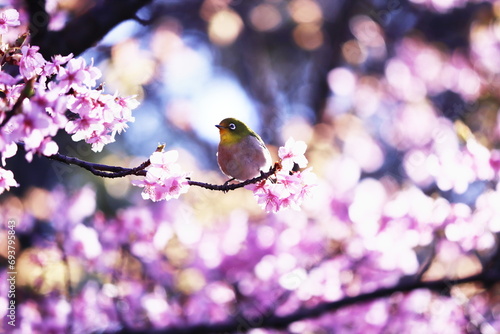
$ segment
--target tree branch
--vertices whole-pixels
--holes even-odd
[[[448,293],[451,287],[462,284],[476,282],[488,286],[494,283],[500,282],[500,274],[496,271],[484,271],[478,274],[455,280],[445,279],[424,282],[420,281],[411,283],[399,283],[394,286],[385,288],[381,288],[372,292],[366,293],[351,297],[346,297],[338,301],[321,303],[311,308],[302,308],[285,316],[270,316],[266,317],[262,316],[247,318],[240,316],[233,320],[211,324],[200,324],[191,326],[177,327],[171,327],[160,330],[152,330],[148,331],[129,329],[124,328],[116,333],[137,333],[176,334],[222,333],[241,332],[246,332],[254,328],[267,328],[282,329],[294,322],[306,319],[312,319],[341,308],[382,298],[388,297],[397,292],[409,292],[420,289],[424,289],[444,293]]]
[[[92,8],[84,14],[71,20],[62,30],[56,31],[43,31],[43,24],[40,25],[41,31],[36,31],[31,41],[31,44],[38,45],[43,56],[47,59],[56,54],[67,55],[71,53],[78,55],[87,49],[93,46],[105,36],[109,31],[122,22],[136,17],[136,12],[143,7],[151,3],[154,0],[105,0],[99,2]],[[33,22],[34,14],[32,10],[32,23],[30,27],[34,27]]]
[[[76,165],[85,169],[89,171],[93,174],[97,176],[112,178],[125,177],[123,176],[132,175],[145,176],[147,171],[143,170],[150,165],[149,159],[144,162],[138,166],[133,168],[127,168],[100,164],[88,162],[74,157],[66,156],[58,153],[51,156],[46,156],[47,158],[61,162],[70,165]]]
[[[50,17],[45,8],[46,6],[46,0],[27,0],[25,1],[29,17],[29,30],[32,40],[41,40],[46,34],[48,30],[48,26],[50,22]]]
[[[46,156],[47,158],[61,162],[70,165],[75,165],[83,168],[89,171],[96,176],[111,178],[125,177],[129,175],[144,176],[146,175],[146,168],[151,164],[149,159],[145,161],[138,166],[133,168],[128,168],[94,163],[82,160],[77,158],[64,155],[58,153],[51,156]],[[277,163],[267,172],[261,172],[261,175],[256,177],[239,183],[218,185],[210,184],[196,181],[188,180],[189,185],[201,187],[206,189],[226,192],[232,190],[238,189],[250,184],[257,183],[266,179],[275,174],[281,167],[279,163]]]

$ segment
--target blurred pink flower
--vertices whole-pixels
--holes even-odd
[[[9,170],[6,170],[2,168],[0,168],[0,194],[4,192],[5,190],[9,191],[11,186],[12,187],[17,187],[20,185],[15,181],[13,172]]]
[[[70,254],[84,257],[91,260],[97,258],[102,252],[102,247],[99,240],[98,235],[95,229],[91,228],[79,223],[72,229],[70,238],[66,239],[66,248]]]
[[[0,34],[3,34],[7,32],[9,27],[12,27],[20,25],[19,16],[19,12],[15,9],[7,9],[7,10],[0,12]]]
[[[500,172],[500,150],[496,149],[491,151],[491,155],[489,161],[489,163],[491,167],[497,174]]]
[[[2,71],[0,71],[0,84],[7,85],[13,85],[18,81],[20,77],[14,77],[7,73]]]
[[[1,162],[4,167],[6,164],[6,159],[14,156],[17,152],[18,148],[16,143],[14,142],[10,142],[8,139],[8,142],[3,142],[4,138],[0,137],[0,144],[1,150],[0,148],[1,154]]]
[[[316,184],[316,178],[315,174],[311,172],[311,167],[301,172],[290,173],[295,163],[301,168],[306,167],[308,162],[304,155],[307,145],[302,141],[295,141],[292,137],[286,141],[285,146],[280,147],[278,154],[281,159],[282,170],[276,174],[276,179],[272,182],[267,180],[256,184],[251,184],[244,187],[247,189],[253,191],[259,205],[268,212],[277,212],[282,209],[290,207],[299,211],[302,202]]]
[[[132,114],[132,110],[139,106],[139,102],[133,97],[117,97],[116,95],[111,98],[113,98],[113,103],[114,107],[112,109],[114,118],[110,125],[113,133],[120,133],[128,128],[128,124],[127,123],[136,121]]]
[[[167,301],[166,293],[161,288],[157,288],[156,291],[149,293],[143,295],[140,301],[142,308],[155,328],[164,328],[172,322],[172,311]]]

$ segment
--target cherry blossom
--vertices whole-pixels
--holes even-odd
[[[112,108],[113,112],[114,118],[110,124],[112,128],[112,132],[120,134],[128,128],[128,123],[136,121],[132,114],[132,110],[139,106],[139,102],[133,97],[119,97],[115,95],[111,98],[113,98],[113,102],[109,103],[115,106]]]
[[[87,66],[85,59],[81,58],[71,58],[67,63],[66,67],[60,67],[57,75],[58,85],[62,90],[69,91],[71,88],[77,91],[85,90],[86,88],[90,88],[96,86],[96,80],[100,78],[102,74],[99,69],[91,65]]]
[[[0,34],[5,34],[8,30],[9,27],[12,27],[20,25],[19,16],[19,12],[15,9],[7,9],[1,12],[0,13]]]
[[[267,183],[267,181],[263,181],[265,186],[259,185],[249,185],[245,186],[245,188],[253,191],[255,196],[257,199],[257,203],[263,207],[265,211],[270,212],[277,212],[283,207],[289,206],[289,202],[286,200],[290,197],[290,193],[283,184],[279,184]]]
[[[9,139],[5,140],[5,138],[0,137],[0,144],[2,148],[0,149],[2,152],[1,162],[4,167],[6,163],[6,159],[9,158],[13,157],[17,152],[17,144]],[[7,136],[3,136],[7,138],[9,137]]]
[[[147,169],[146,177],[142,180],[131,181],[134,186],[144,187],[142,194],[143,199],[150,199],[153,201],[168,200],[173,198],[177,198],[182,194],[187,192],[189,188],[189,184],[187,179],[189,173],[182,172],[180,165],[176,163],[178,156],[177,151],[169,151],[165,152],[155,152],[150,156],[151,166]]]
[[[79,118],[68,122],[65,129],[68,133],[73,134],[72,139],[75,141],[84,140],[88,143],[92,144],[92,150],[98,152],[102,150],[103,146],[114,141],[115,135],[122,132],[128,127],[127,123],[135,121],[133,116],[132,118],[131,107],[134,108],[138,105],[133,98],[129,98],[127,102],[118,99],[114,96],[93,90],[75,94],[69,97],[68,102],[70,110],[79,115]]]
[[[292,138],[289,138],[285,144],[285,146],[279,148],[278,154],[281,159],[281,164],[283,169],[289,171],[287,170],[292,170],[294,163],[297,163],[300,168],[306,167],[308,162],[304,154],[306,150],[307,146],[303,141],[296,141]]]
[[[101,89],[94,88],[102,73],[92,64],[88,65],[83,58],[74,58],[72,54],[67,56],[57,55],[47,62],[39,52],[39,47],[25,43],[20,49],[12,48],[13,56],[11,60],[14,66],[19,66],[19,75],[15,77],[8,73],[0,70],[0,87],[4,96],[0,101],[0,121],[9,116],[8,122],[3,125],[0,143],[0,151],[3,165],[6,159],[16,154],[16,143],[23,143],[26,151],[26,160],[31,161],[34,154],[50,156],[58,152],[58,145],[51,139],[62,129],[69,133],[75,141],[84,140],[91,145],[95,152],[101,151],[105,145],[115,141],[115,136],[128,128],[128,122],[133,122],[132,110],[138,106],[138,102],[132,97],[121,97],[104,93]],[[3,33],[8,26],[19,25],[18,11],[10,9],[0,12],[0,28]],[[67,109],[76,115],[69,121],[66,113]],[[10,48],[9,44],[3,44],[4,49]]]
[[[60,73],[63,69],[63,65],[64,65],[70,60],[73,58],[73,54],[69,54],[68,56],[56,55],[51,57],[51,61],[47,61],[43,69],[42,74],[46,76],[49,76]]]
[[[21,75],[27,79],[31,79],[37,75],[41,74],[46,61],[40,53],[38,52],[39,48],[38,46],[30,46],[26,45],[21,48],[22,54],[21,59],[19,63],[19,67]]]
[[[312,168],[308,168],[300,172],[289,172],[295,163],[302,167],[307,167],[307,159],[303,156],[307,147],[304,142],[297,142],[291,137],[286,143],[284,147],[279,148],[279,155],[282,159],[281,164],[287,164],[276,175],[276,179],[263,181],[256,184],[251,184],[244,187],[253,191],[259,205],[267,212],[277,212],[288,207],[299,211],[301,204],[305,198],[311,195],[311,191],[316,185],[316,175],[311,172]]]

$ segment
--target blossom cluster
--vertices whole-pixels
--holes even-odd
[[[39,51],[39,47],[29,45],[24,37],[10,45],[5,40],[1,46],[2,61],[0,75],[0,90],[3,94],[0,100],[0,153],[5,167],[5,159],[14,156],[17,152],[17,143],[23,143],[27,160],[31,161],[34,154],[49,156],[58,152],[58,145],[52,139],[60,129],[64,129],[75,141],[84,140],[91,145],[93,151],[101,151],[104,145],[114,141],[115,136],[127,128],[127,123],[135,121],[130,112],[139,105],[135,98],[124,98],[104,93],[97,85],[97,81],[101,76],[100,70],[92,64],[88,65],[83,58],[74,58],[72,54],[65,56],[57,55],[52,57],[50,61],[45,59]],[[9,9],[0,13],[0,32],[5,33],[13,26],[19,25],[19,13],[14,9]],[[17,185],[12,174],[3,172],[0,178],[0,193],[12,186]],[[18,69],[19,74],[12,75],[5,70],[7,64]]]
[[[302,202],[306,196],[310,195],[311,189],[316,185],[316,177],[311,167],[299,172],[293,172],[293,168],[296,163],[301,168],[306,168],[308,161],[304,155],[308,145],[301,141],[295,141],[292,137],[286,141],[285,146],[279,148],[278,154],[281,160],[281,169],[276,174],[276,179],[272,180],[268,179],[258,183],[245,186],[245,188],[253,191],[259,205],[268,212],[276,212],[289,207],[293,209],[299,209]]]
[[[253,191],[259,205],[268,212],[276,212],[286,208],[300,209],[300,205],[306,197],[310,195],[312,189],[316,184],[316,177],[311,168],[296,172],[292,171],[296,163],[301,169],[307,167],[308,162],[304,154],[308,146],[303,142],[290,138],[279,150],[280,163],[281,169],[276,172],[274,178],[266,179],[257,183],[246,185],[245,188]],[[132,181],[133,185],[143,187],[142,198],[154,201],[167,200],[178,197],[188,191],[189,183],[187,179],[190,173],[182,172],[181,166],[176,163],[178,156],[178,151],[173,150],[166,152],[154,152],[149,159],[151,164],[148,168],[144,179]]]
[[[151,156],[149,160],[151,164],[148,168],[144,179],[132,181],[132,184],[137,186],[144,187],[142,194],[143,199],[150,199],[153,201],[168,200],[173,198],[177,198],[182,194],[188,192],[189,184],[187,178],[189,174],[182,171],[180,165],[176,162],[178,158],[178,152],[174,150],[164,152],[154,152]]]

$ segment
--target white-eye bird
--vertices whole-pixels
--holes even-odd
[[[236,179],[242,181],[258,176],[261,171],[266,172],[270,169],[272,162],[270,153],[259,135],[249,128],[245,123],[234,118],[226,118],[215,126],[219,129],[220,137],[220,142],[218,146],[217,158],[220,169],[226,175],[232,179]]]

